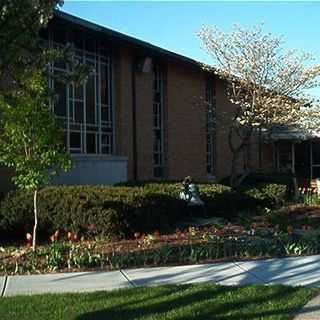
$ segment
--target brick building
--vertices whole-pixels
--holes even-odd
[[[44,35],[52,47],[58,47],[67,43],[73,43],[76,59],[91,66],[95,71],[82,86],[76,87],[72,84],[64,85],[52,79],[50,83],[59,97],[53,108],[63,126],[65,135],[65,143],[75,162],[75,168],[70,172],[58,178],[57,183],[78,184],[102,184],[130,180],[150,180],[159,179],[180,180],[188,174],[200,181],[218,180],[230,174],[231,153],[228,147],[227,136],[227,129],[233,109],[226,96],[225,84],[211,74],[203,70],[199,62],[62,12],[57,12]],[[52,67],[52,71],[57,74],[65,71],[66,65],[62,62],[57,62]],[[9,173],[3,168],[0,173],[2,189],[7,185],[5,178]],[[255,164],[259,159],[256,147],[254,156]],[[262,159],[270,160],[270,153]]]

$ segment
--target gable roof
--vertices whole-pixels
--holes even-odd
[[[108,38],[122,42],[134,47],[138,49],[145,49],[158,56],[162,56],[173,60],[183,62],[198,68],[202,68],[203,63],[200,62],[193,59],[176,53],[162,48],[145,41],[135,38],[111,29],[97,24],[81,18],[59,10],[55,10],[55,17],[62,20],[70,22],[83,27],[102,34],[108,36]]]

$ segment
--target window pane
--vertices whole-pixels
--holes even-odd
[[[75,102],[75,121],[78,123],[83,123],[83,103],[81,102]]]
[[[55,81],[54,85],[54,89],[57,96],[57,99],[55,103],[55,107],[54,107],[56,115],[62,117],[66,117],[66,88],[65,84],[61,83],[62,82]]]
[[[107,154],[112,154],[112,147],[113,143],[112,138],[112,134],[103,134],[101,138],[102,142],[101,140],[102,153]]]
[[[81,149],[81,139],[80,132],[70,132],[70,148]]]
[[[101,110],[101,119],[103,122],[107,122],[110,121],[108,113],[108,109],[107,107],[103,107],[102,105]]]
[[[163,113],[163,89],[162,91],[163,85],[163,74],[161,70],[157,65],[154,69],[153,88],[153,157],[154,173],[154,177],[159,178],[163,176],[163,143],[164,143],[163,138],[163,125],[162,121]]]
[[[104,104],[108,104],[108,70],[107,65],[103,64],[102,64],[100,69],[101,75],[101,103]]]
[[[93,154],[97,153],[96,146],[96,134],[92,133],[87,133],[86,141],[87,147],[87,153],[92,154]]]
[[[81,86],[77,86],[75,89],[75,99],[82,100],[83,100],[83,85],[79,85]]]
[[[86,119],[87,123],[93,124],[96,123],[96,119],[95,117],[96,113],[95,106],[95,80],[94,76],[90,76],[86,84]]]

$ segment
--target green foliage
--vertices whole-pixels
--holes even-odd
[[[316,194],[303,194],[302,196],[302,200],[303,204],[311,206],[316,206],[320,205],[320,197]]]
[[[268,237],[264,237],[248,235],[221,237],[214,234],[209,234],[200,242],[193,242],[193,237],[189,235],[188,241],[181,243],[166,243],[154,246],[147,240],[134,250],[121,244],[121,250],[116,246],[111,246],[111,250],[105,251],[103,246],[96,243],[78,242],[79,243],[57,242],[41,248],[35,253],[26,250],[10,252],[10,249],[6,253],[6,257],[3,261],[0,272],[13,274],[33,273],[63,270],[78,270],[90,268],[103,269],[115,269],[150,266],[164,266],[170,264],[179,264],[202,263],[215,260],[224,259],[257,258],[309,255],[320,253],[320,230],[315,230],[299,236],[282,233]],[[9,259],[10,255],[15,259]]]
[[[65,255],[66,257],[67,250],[66,246],[62,243],[53,243],[50,247],[46,248],[42,251],[40,252],[39,256],[45,256],[46,260],[46,268],[50,271],[54,271],[63,269],[66,265],[66,260]]]
[[[281,173],[277,172],[267,173],[256,171],[258,172],[252,172],[244,179],[243,184],[249,186],[255,186],[261,184],[280,184],[287,185],[290,190],[293,186],[293,175],[289,173]]]
[[[179,198],[181,184],[161,184],[153,183],[138,187],[59,186],[54,186],[45,188],[39,192],[39,233],[46,237],[57,229],[88,235],[92,234],[110,238],[127,236],[137,231],[146,233],[156,230],[174,229],[178,221],[185,220],[190,212],[185,202]],[[243,209],[256,209],[260,207],[270,206],[281,203],[285,197],[285,186],[273,185],[264,185],[258,188],[237,193],[230,188],[222,185],[208,184],[199,185],[201,196],[207,205],[206,214],[212,216],[220,215],[229,218],[238,213]],[[9,193],[0,206],[0,230],[21,237],[27,232],[31,230],[32,224],[32,198],[29,192]],[[93,224],[95,230],[87,230]],[[203,210],[199,210],[199,215],[203,215]]]
[[[207,213],[210,217],[216,215],[228,218],[243,210],[255,210],[259,207],[270,207],[279,206],[286,202],[288,195],[288,188],[285,184],[269,183],[264,183],[262,182],[253,186],[249,185],[245,186],[238,190],[234,190],[228,186],[220,184],[213,184],[205,183],[199,184],[199,188],[201,199],[206,203]],[[163,182],[159,183],[146,181],[135,184],[142,187],[146,190],[153,190],[159,192],[164,192],[179,198],[179,194],[182,190],[182,186],[181,183],[175,182]],[[121,184],[121,186],[127,186],[132,187],[136,185],[130,182],[126,184]]]
[[[47,187],[39,192],[39,233],[47,235],[57,229],[83,234],[88,232],[88,227],[94,225],[96,234],[108,237],[121,237],[137,231],[146,232],[157,229],[172,227],[185,211],[185,202],[172,196],[171,194],[154,190],[145,190],[141,188],[80,186],[66,187]],[[1,205],[0,214],[0,229],[12,232],[21,236],[32,227],[32,199],[29,192],[16,192],[8,195]]]
[[[271,184],[259,184],[257,187],[244,190],[245,194],[259,201],[262,206],[267,207],[282,206],[286,201],[288,197],[288,189],[286,185],[278,184],[273,184],[275,183]]]
[[[48,0],[44,1],[40,0],[1,0],[0,9],[0,95],[7,95],[12,92],[28,87],[27,82],[31,79],[38,70],[44,68],[47,62],[45,58],[46,54],[45,50],[41,45],[39,34],[41,29],[46,27],[53,14],[54,10],[64,3],[60,0]]]
[[[86,246],[80,245],[72,245],[69,251],[68,268],[75,268],[79,269],[84,268],[92,268],[101,267],[102,265],[102,254],[95,253],[94,250],[94,246],[89,246],[91,245]]]
[[[0,125],[2,129],[2,133],[0,137],[0,163],[15,170],[14,182],[19,189],[34,190],[40,188],[50,182],[51,178],[55,176],[60,170],[69,170],[71,163],[69,156],[65,155],[59,128],[54,115],[48,108],[48,95],[44,86],[40,76],[33,80],[33,89],[39,93],[33,96],[23,93],[15,96],[13,103],[9,105],[2,100],[0,103],[0,110],[2,114]]]

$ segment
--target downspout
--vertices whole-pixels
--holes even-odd
[[[136,109],[136,74],[135,76],[136,70],[136,62],[134,61],[132,62],[131,73],[132,94],[132,129],[133,149],[133,181],[137,181],[138,176],[137,159],[137,130]]]

